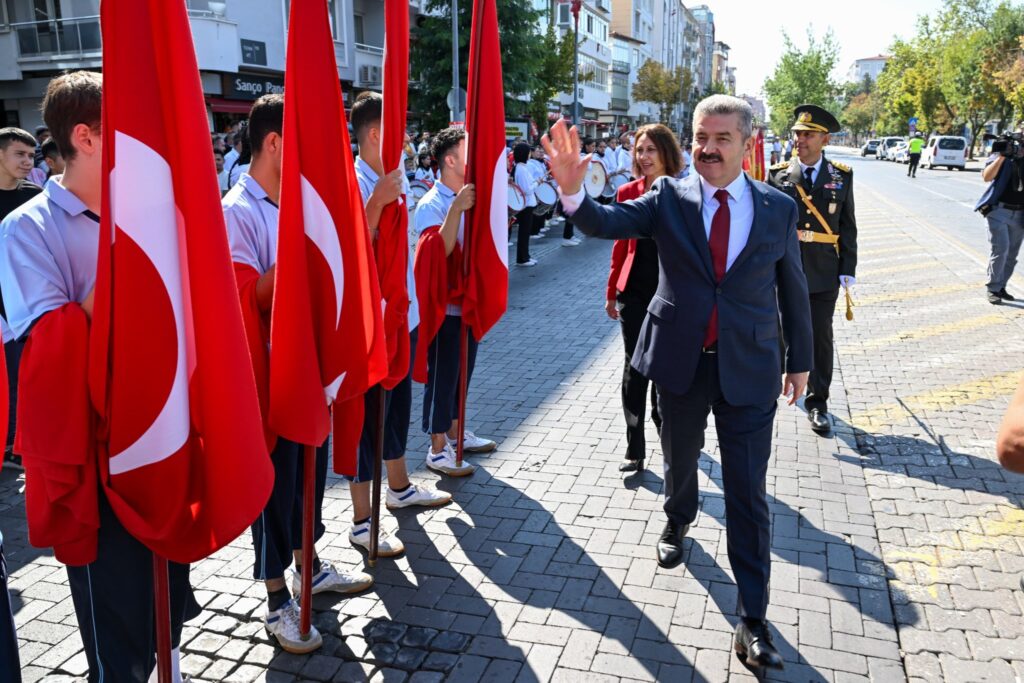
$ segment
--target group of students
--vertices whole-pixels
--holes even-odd
[[[472,474],[474,465],[456,459],[461,312],[459,275],[464,227],[463,214],[475,204],[474,186],[465,184],[466,139],[464,130],[449,127],[432,138],[431,153],[440,168],[439,178],[410,217],[409,297],[410,373],[385,395],[384,458],[387,475],[386,508],[447,505],[452,495],[409,480],[406,447],[412,411],[412,379],[425,384],[421,424],[431,443],[423,457],[429,470],[454,478]],[[63,174],[51,178],[0,224],[0,295],[6,307],[5,341],[23,344],[40,321],[66,307],[80,307],[90,318],[96,274],[102,188],[101,75],[81,70],[53,78],[43,101],[43,116],[67,165]],[[140,681],[154,675],[151,553],[122,527],[99,488],[100,524],[97,556],[90,564],[66,568],[89,667],[89,680]],[[274,296],[283,141],[283,95],[266,95],[254,102],[245,130],[250,163],[221,201],[261,406],[267,406],[270,322]],[[300,636],[299,605],[311,596],[301,595],[303,464],[301,445],[271,433],[264,416],[275,479],[269,501],[251,526],[254,551],[253,578],[264,583],[267,596],[263,625],[286,652],[308,653],[323,643],[314,625],[307,639]],[[383,207],[399,199],[407,182],[403,169],[385,170],[380,157],[382,96],[364,92],[353,105],[350,119],[358,151],[354,169],[371,235],[375,239]],[[369,550],[375,421],[366,419],[358,447],[356,475],[349,478],[353,517],[347,538],[354,547]],[[356,593],[372,587],[373,578],[365,572],[336,568],[313,551],[312,592]],[[176,660],[182,625],[200,612],[189,583],[189,565],[170,564],[172,637]],[[0,680],[19,680],[16,641],[3,569],[0,564]],[[322,515],[328,463],[327,442],[316,449],[314,544],[325,532]],[[481,453],[496,449],[496,443],[464,429],[464,452]],[[394,557],[405,551],[396,535],[380,532],[379,556]],[[417,338],[422,306],[424,319],[436,309],[443,319],[431,338]],[[476,357],[476,341],[469,335],[467,382],[471,379]],[[290,586],[286,574],[295,561]],[[18,174],[31,168],[21,161]]]

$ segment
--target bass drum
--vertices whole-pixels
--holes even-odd
[[[607,182],[607,173],[605,167],[600,163],[596,162],[592,162],[584,179],[584,188],[586,192],[590,197],[595,199],[599,197],[604,193]]]
[[[511,215],[517,214],[526,207],[526,201],[525,196],[521,190],[514,182],[510,181],[508,185],[508,210]]]
[[[558,193],[554,181],[549,180],[539,183],[535,189],[535,197],[537,201],[537,205],[534,210],[534,214],[541,215],[545,214],[552,209],[558,200]]]
[[[410,211],[414,209],[418,203],[431,188],[429,184],[421,180],[416,180],[411,182],[407,199]]]
[[[608,183],[613,188],[613,196],[617,193],[618,189],[629,182],[630,178],[630,174],[625,171],[620,171],[610,176]]]

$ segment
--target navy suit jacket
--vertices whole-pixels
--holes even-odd
[[[781,394],[781,373],[808,372],[812,366],[812,330],[808,292],[796,234],[797,206],[790,197],[764,183],[748,180],[755,212],[749,240],[721,281],[716,282],[702,215],[702,197],[699,178],[695,174],[685,179],[661,178],[639,199],[602,206],[587,196],[572,217],[573,224],[588,235],[609,239],[653,238],[657,243],[660,267],[658,291],[650,303],[632,361],[634,367],[658,385],[675,394],[687,393],[692,384],[713,305],[718,303],[719,327],[718,343],[720,387],[725,401],[735,406],[771,403]],[[788,346],[783,366],[780,322]]]

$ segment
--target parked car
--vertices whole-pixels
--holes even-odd
[[[893,162],[896,161],[896,153],[900,145],[905,143],[905,140],[902,138],[897,138],[895,142],[891,146],[887,147],[886,154],[886,159]]]
[[[892,148],[892,160],[898,163],[909,163],[909,142],[901,141]]]
[[[966,162],[967,142],[966,138],[958,136],[931,136],[926,147],[922,151],[921,165],[925,168],[933,168],[937,166],[945,166],[950,170],[957,168],[964,169]]]
[[[865,157],[869,155],[877,155],[877,149],[881,140],[875,139],[871,139],[864,144],[861,149],[861,156]]]
[[[876,158],[881,159],[888,159],[888,153],[890,149],[903,139],[902,138],[893,136],[894,137],[886,137],[881,139],[876,151]]]

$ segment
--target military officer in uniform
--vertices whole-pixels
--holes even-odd
[[[834,116],[821,107],[805,103],[794,110],[795,122],[792,129],[796,142],[796,154],[790,161],[774,165],[769,170],[768,183],[789,195],[796,201],[799,211],[798,235],[801,242],[802,262],[809,290],[814,342],[813,368],[809,378],[805,407],[814,432],[825,435],[832,429],[828,414],[829,389],[833,373],[833,316],[841,288],[849,288],[854,284],[857,255],[857,239],[851,167],[825,158],[823,151],[831,134],[839,131],[840,125]]]

